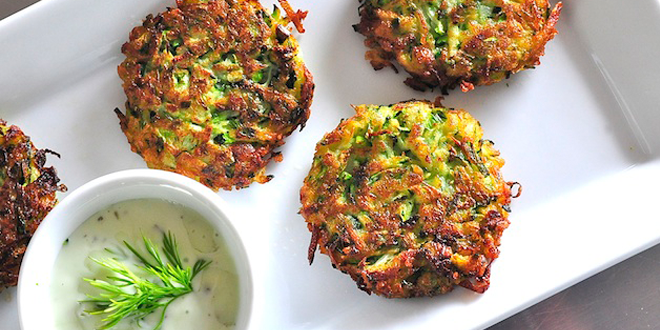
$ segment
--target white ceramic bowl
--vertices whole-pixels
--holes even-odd
[[[18,299],[20,324],[23,330],[46,330],[53,329],[53,310],[50,297],[50,285],[54,265],[64,241],[86,220],[95,213],[111,205],[122,201],[145,198],[156,198],[170,201],[184,205],[198,212],[210,222],[223,237],[235,260],[239,278],[240,303],[236,329],[247,329],[253,306],[253,285],[251,269],[247,254],[238,234],[228,215],[227,206],[222,199],[202,184],[180,175],[163,171],[142,169],[118,172],[96,179],[75,190],[55,207],[43,221],[31,241],[25,254],[21,268],[18,287]]]

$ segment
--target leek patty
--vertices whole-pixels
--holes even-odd
[[[377,70],[390,66],[396,70],[395,61],[412,76],[404,82],[418,91],[439,86],[444,92],[459,85],[463,91],[469,91],[476,85],[490,85],[526,68],[531,68],[539,64],[539,58],[543,55],[546,43],[554,37],[557,32],[555,28],[561,9],[561,2],[551,9],[547,0],[360,0],[360,23],[354,26],[356,31],[366,36],[365,44],[370,49],[365,56]]]
[[[491,263],[497,258],[501,235],[509,224],[507,220],[513,184],[503,180],[499,171],[504,163],[492,142],[483,138],[480,124],[464,110],[445,109],[426,102],[411,101],[388,106],[363,105],[355,107],[357,115],[341,122],[335,130],[327,134],[317,145],[312,167],[301,190],[301,212],[312,234],[308,257],[311,264],[316,249],[329,256],[333,266],[350,275],[361,290],[387,297],[431,296],[448,292],[458,285],[482,293],[488,288]]]
[[[150,168],[169,170],[188,176],[215,190],[247,187],[252,182],[264,183],[272,178],[265,173],[265,167],[271,159],[281,160],[281,155],[275,151],[296,128],[304,126],[309,116],[314,86],[311,75],[301,59],[297,42],[286,27],[292,22],[299,24],[300,17],[285,17],[277,7],[272,13],[265,11],[257,0],[177,0],[177,6],[155,16],[149,15],[142,24],[131,31],[130,40],[121,47],[126,58],[118,69],[127,99],[125,115],[116,109],[121,126],[134,152],[140,154]]]

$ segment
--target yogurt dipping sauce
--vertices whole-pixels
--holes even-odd
[[[117,203],[91,216],[65,241],[56,261],[50,290],[55,319],[55,329],[97,329],[105,315],[92,316],[84,311],[94,306],[78,302],[87,298],[86,294],[98,294],[98,290],[82,279],[104,279],[110,273],[91,260],[90,256],[98,259],[117,258],[137,272],[138,261],[122,243],[127,242],[140,251],[144,251],[143,235],[148,238],[158,247],[162,246],[163,233],[172,232],[176,238],[184,267],[191,267],[199,259],[209,260],[213,262],[193,279],[194,291],[177,299],[168,307],[161,330],[196,329],[234,329],[239,303],[239,280],[235,264],[220,235],[202,216],[187,207],[157,199],[138,199]],[[124,320],[111,329],[154,329],[160,317],[160,309],[139,323],[134,320]]]

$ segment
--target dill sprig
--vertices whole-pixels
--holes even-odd
[[[144,245],[149,257],[144,256],[128,243],[124,241],[125,246],[139,259],[142,264],[139,268],[158,278],[158,281],[150,281],[134,274],[126,265],[114,258],[103,259],[89,258],[94,262],[114,273],[105,280],[83,278],[89,283],[103,292],[96,296],[88,295],[88,299],[81,301],[95,304],[95,309],[85,311],[92,315],[106,315],[99,329],[103,330],[112,328],[125,318],[134,318],[138,321],[162,308],[159,321],[154,330],[159,329],[162,325],[167,307],[176,299],[193,291],[192,280],[212,262],[199,259],[192,268],[183,266],[175,237],[169,232],[163,235],[163,243],[162,250],[168,263],[163,260],[156,246],[147,238],[143,235]]]

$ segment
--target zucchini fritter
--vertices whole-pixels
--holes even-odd
[[[355,107],[357,115],[341,122],[335,130],[327,134],[317,145],[312,167],[301,190],[301,212],[312,234],[308,257],[311,264],[317,245],[321,252],[328,255],[334,267],[351,276],[360,289],[390,298],[429,296],[450,292],[456,284],[481,293],[488,288],[491,263],[498,257],[500,237],[509,224],[508,215],[513,183],[504,182],[499,171],[504,162],[490,140],[483,139],[480,124],[465,111],[440,108],[428,102],[410,101],[388,106],[362,105]]]
[[[428,88],[440,87],[443,93],[459,85],[465,93],[477,85],[490,85],[524,69],[532,68],[540,63],[539,58],[543,55],[546,43],[554,37],[557,32],[555,28],[562,6],[561,2],[551,9],[548,0],[521,0],[517,1],[499,0],[360,0],[360,23],[354,26],[355,30],[366,37],[365,44],[370,49],[365,56],[377,71],[388,66],[398,71],[392,62],[396,61],[412,76],[404,82],[412,88],[423,91]]]
[[[265,167],[271,159],[281,160],[281,155],[275,151],[296,128],[304,126],[309,116],[314,86],[311,75],[300,57],[297,42],[286,27],[291,21],[298,25],[305,14],[299,11],[284,18],[277,6],[271,14],[264,10],[258,0],[177,0],[178,6],[156,16],[147,16],[142,25],[134,28],[130,34],[130,40],[121,47],[126,58],[118,68],[127,99],[125,115],[116,109],[123,130],[133,151],[141,155],[149,167],[177,172],[197,180],[215,190],[247,187],[252,182],[265,183],[272,178],[265,173]]]
[[[0,290],[4,287],[13,286],[17,284],[20,265],[28,243],[30,239],[43,219],[57,202],[56,191],[66,191],[66,186],[58,185],[59,179],[53,167],[44,167],[47,152],[53,153],[48,150],[37,150],[32,144],[29,138],[16,126],[8,126],[6,122],[0,119]]]

